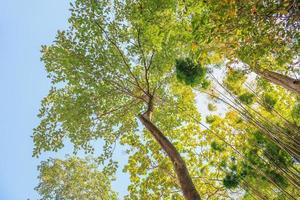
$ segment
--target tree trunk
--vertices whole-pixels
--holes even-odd
[[[148,118],[147,116],[143,115],[139,115],[139,119],[142,123],[150,132],[155,139],[166,153],[171,160],[182,190],[185,200],[200,200],[200,196],[194,185],[192,180],[189,174],[188,170],[184,161],[181,157],[179,153],[174,146],[163,134]]]
[[[267,70],[252,69],[258,75],[274,84],[281,86],[292,92],[297,93],[299,96],[300,94],[300,80],[298,79],[294,79],[290,77],[274,72]]]

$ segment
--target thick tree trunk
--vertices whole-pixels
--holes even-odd
[[[274,72],[268,70],[264,70],[254,69],[253,71],[258,75],[274,84],[279,85],[285,88],[290,91],[298,94],[299,96],[300,94],[300,80],[298,79],[294,79],[290,77]]]
[[[166,153],[171,160],[176,173],[185,199],[188,200],[200,200],[200,196],[197,191],[195,187],[189,174],[188,170],[184,161],[181,157],[179,153],[173,145],[163,134],[148,118],[147,116],[143,115],[139,115],[139,119],[142,123],[150,132],[155,139]]]

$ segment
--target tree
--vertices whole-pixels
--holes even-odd
[[[47,72],[52,80],[53,86],[48,96],[43,100],[40,112],[41,124],[35,129],[33,137],[35,144],[34,155],[38,155],[43,151],[57,150],[63,147],[63,141],[68,138],[76,149],[82,148],[89,152],[93,150],[89,142],[100,138],[105,141],[103,158],[108,158],[112,153],[112,146],[119,138],[123,141],[134,139],[134,145],[144,142],[137,131],[139,120],[154,138],[172,162],[181,189],[185,199],[200,199],[186,165],[175,145],[171,142],[173,130],[179,130],[187,126],[193,126],[197,129],[198,125],[187,119],[186,114],[199,118],[194,102],[194,96],[190,88],[178,85],[173,72],[173,66],[178,55],[177,50],[185,47],[172,39],[176,34],[177,24],[168,23],[169,19],[175,17],[173,12],[165,12],[175,9],[173,2],[163,2],[159,5],[150,1],[141,2],[129,1],[125,4],[121,1],[112,2],[108,1],[85,1],[77,0],[71,9],[70,28],[66,31],[59,32],[53,45],[42,47],[42,59],[45,63]],[[178,112],[175,108],[179,106],[186,108],[187,112]],[[164,135],[160,129],[168,133]]]
[[[253,196],[263,199],[273,198],[274,199],[281,198],[296,199],[299,195],[299,171],[297,168],[297,164],[293,158],[266,137],[250,123],[246,120],[242,120],[241,115],[233,110],[228,112],[224,118],[216,118],[210,123],[210,127],[206,131],[206,135],[207,141],[211,143],[211,151],[218,159],[211,159],[216,160],[214,164],[218,170],[223,171],[223,183],[226,188],[233,189],[243,188],[246,192],[245,197],[254,198]]]
[[[220,85],[232,92],[236,106],[250,106],[245,109],[237,110],[235,114],[230,113],[222,120],[217,115],[206,119],[212,124],[210,128],[203,124],[195,103],[195,93],[199,88],[216,93],[209,86],[207,76],[209,67],[215,68],[219,64],[229,61],[229,65],[236,61],[248,65],[245,69],[266,71],[267,64],[273,63],[272,73],[278,71],[292,73],[285,68],[291,64],[299,47],[297,40],[289,45],[282,37],[270,44],[265,38],[273,36],[284,24],[276,25],[271,19],[254,21],[249,14],[241,15],[241,25],[236,14],[228,14],[229,10],[248,9],[253,4],[246,1],[241,4],[232,1],[216,3],[215,1],[190,1],[138,0],[118,1],[76,0],[71,9],[70,26],[68,30],[58,32],[54,44],[42,47],[42,59],[53,85],[47,97],[43,100],[39,115],[41,122],[34,131],[34,155],[38,156],[44,151],[59,151],[68,139],[74,146],[75,150],[82,149],[90,153],[94,151],[93,141],[104,140],[103,153],[98,159],[99,163],[106,165],[108,159],[110,166],[116,167],[111,158],[116,143],[120,143],[128,147],[129,161],[123,170],[130,173],[131,184],[128,188],[129,194],[124,199],[197,199],[204,198],[229,199],[238,193],[239,197],[250,198],[255,197],[264,198],[275,189],[274,197],[298,194],[294,188],[298,186],[299,181],[291,178],[289,170],[295,167],[290,156],[296,147],[285,131],[281,136],[284,140],[277,140],[267,137],[269,132],[286,125],[272,114],[280,105],[291,113],[287,118],[291,121],[291,116],[299,125],[296,97],[291,98],[282,89],[271,91],[260,86],[256,88],[263,100],[258,107],[260,114],[253,114],[259,101],[256,95],[243,87],[245,79],[244,70],[240,73],[229,67],[225,85]],[[285,160],[278,165],[277,161],[273,162],[273,157],[263,156],[264,161],[257,157],[251,157],[251,152],[270,153]],[[295,107],[289,110],[277,101],[275,93]],[[297,38],[296,28],[292,27],[288,30],[291,38]],[[258,131],[262,137],[262,144],[252,135]],[[261,115],[268,120],[260,124],[257,117]],[[287,154],[281,154],[282,149],[292,150]],[[272,47],[277,51],[273,54],[267,53]],[[250,177],[251,172],[263,178]],[[280,181],[282,185],[275,184],[273,180]],[[246,174],[241,168],[249,168]],[[262,167],[266,160],[271,163]],[[231,116],[240,114],[240,119]],[[263,184],[262,190],[255,189]],[[215,107],[211,106],[210,111],[215,111]],[[205,126],[206,130],[201,130],[200,126]],[[280,65],[280,61],[284,61],[284,66]],[[295,130],[294,126],[286,130]],[[245,130],[239,131],[240,125]],[[285,147],[278,149],[279,144]],[[192,67],[192,72],[186,67]],[[295,158],[299,155],[296,150]],[[231,25],[235,31],[231,32]]]
[[[299,196],[298,192],[300,184],[300,175],[298,162],[299,158],[299,144],[297,138],[299,138],[298,126],[292,119],[293,109],[291,105],[297,106],[297,99],[292,97],[283,89],[275,86],[263,80],[254,81],[248,82],[244,71],[229,69],[223,83],[212,76],[217,86],[206,92],[212,98],[228,105],[230,110],[223,119],[217,116],[208,116],[207,121],[211,125],[207,132],[212,136],[206,138],[211,141],[211,147],[221,159],[219,166],[227,173],[223,182],[227,188],[236,188],[241,185],[245,190],[250,192],[246,196],[252,193],[256,196],[263,199],[267,198],[289,198],[294,199]],[[279,193],[273,192],[279,190]]]
[[[40,181],[39,185],[35,188],[41,196],[43,200],[61,199],[70,200],[86,200],[84,199],[97,200],[95,199],[105,200],[110,199],[115,200],[119,199],[117,193],[112,191],[110,183],[112,177],[110,177],[109,173],[104,173],[99,170],[96,162],[91,159],[84,159],[84,160],[74,157],[70,157],[65,160],[53,159],[49,159],[41,163],[41,164],[38,168],[40,171],[39,179]]]
[[[244,71],[230,68],[228,71],[223,82],[212,74],[210,75],[215,85],[208,90],[199,91],[206,93],[215,101],[220,101],[229,107],[229,111],[224,119],[217,116],[208,116],[207,121],[211,126],[207,127],[205,138],[207,142],[211,141],[211,151],[216,153],[216,158],[210,157],[212,164],[224,173],[223,183],[226,188],[231,189],[242,187],[246,193],[245,197],[253,198],[253,195],[263,199],[269,198],[289,198],[294,199],[299,196],[298,192],[300,184],[300,174],[298,169],[299,153],[299,127],[291,118],[297,110],[297,99],[290,96],[281,88],[279,88],[263,80],[252,80],[250,84]],[[187,79],[197,80],[197,77],[193,77],[195,73],[189,74],[190,70],[186,69],[180,77]],[[208,109],[214,111],[211,107],[208,103]],[[184,80],[187,85],[191,83]],[[290,106],[295,104],[295,109]],[[281,192],[273,192],[278,190]]]
[[[191,36],[190,45],[192,50],[198,55],[198,58],[203,65],[226,62],[228,67],[233,66],[237,64],[242,65],[245,69],[250,70],[271,83],[278,85],[296,94],[300,95],[299,64],[299,22],[300,24],[299,16],[300,10],[298,1],[265,1],[261,0],[255,1],[224,1],[207,0],[203,1],[181,1],[185,8],[185,14],[179,15],[183,21],[182,32],[187,32]]]

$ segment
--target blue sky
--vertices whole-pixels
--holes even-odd
[[[0,142],[0,200],[10,200],[37,199],[37,194],[33,189],[37,182],[37,172],[36,167],[40,160],[31,157],[33,145],[30,136],[34,127],[38,122],[36,116],[40,103],[41,98],[47,94],[50,85],[43,68],[43,64],[40,61],[40,44],[50,44],[56,33],[57,29],[62,29],[67,26],[68,8],[68,1],[56,0],[1,0],[0,25],[0,97],[0,129],[1,133]]]
[[[71,148],[64,150],[57,154],[45,154],[39,159],[31,158],[33,145],[31,138],[32,130],[38,123],[37,114],[41,99],[46,96],[50,87],[50,83],[46,76],[43,65],[40,61],[40,46],[43,44],[50,44],[53,40],[58,29],[65,29],[67,25],[69,1],[59,0],[1,0],[0,25],[0,109],[0,170],[0,200],[24,200],[29,199],[34,200],[39,198],[33,188],[37,185],[37,172],[36,168],[40,161],[47,158],[49,155],[62,157],[71,151]],[[119,173],[120,179],[114,186],[121,194],[125,194],[128,177]],[[120,151],[118,157],[124,157],[124,153]]]

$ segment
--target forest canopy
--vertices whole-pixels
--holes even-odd
[[[73,144],[74,152],[85,151],[85,156],[73,155],[62,159],[50,158],[39,165],[39,184],[36,188],[42,199],[154,199],[183,199],[188,200],[211,199],[300,199],[300,193],[300,60],[300,3],[295,0],[258,0],[254,1],[238,0],[114,0],[75,0],[70,6],[69,28],[58,32],[52,45],[42,46],[41,57],[52,85],[48,95],[42,101],[39,114],[40,122],[33,132],[34,149],[32,154],[37,157],[45,152],[61,150],[67,142]],[[127,195],[122,197],[110,188],[113,180],[119,163],[113,157],[117,145],[125,149],[128,160],[122,170],[131,176]],[[101,146],[92,145],[101,140]]]

